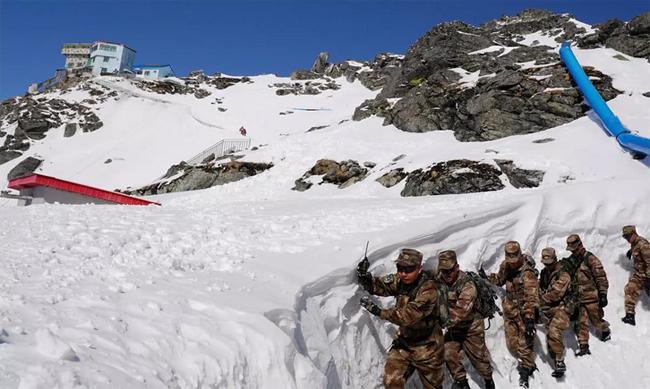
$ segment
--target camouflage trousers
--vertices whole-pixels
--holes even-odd
[[[581,345],[587,345],[589,340],[589,322],[595,328],[601,332],[609,329],[609,323],[604,318],[604,313],[603,309],[599,307],[598,302],[594,302],[592,303],[580,304],[579,309],[579,317],[577,325],[577,333],[578,343]]]
[[[556,361],[563,361],[564,357],[565,349],[563,341],[563,333],[569,328],[570,322],[569,316],[563,308],[556,308],[550,316],[550,320],[546,323],[547,335],[547,344],[548,350],[552,357]]]
[[[386,389],[404,389],[408,379],[413,372],[417,370],[423,389],[442,389],[444,368],[444,349],[441,341],[427,345],[410,347],[406,348],[391,348],[388,353],[385,365],[383,384]]]
[[[490,379],[492,376],[492,368],[490,362],[490,355],[485,342],[484,319],[477,319],[472,322],[470,326],[462,329],[451,329],[445,334],[444,357],[446,365],[454,380],[461,380],[466,378],[466,372],[463,363],[463,353],[465,354],[474,368],[481,377]]]
[[[630,277],[630,278],[624,289],[624,295],[625,309],[626,313],[630,313],[634,314],[636,305],[644,288],[644,282],[645,278],[635,273]],[[646,290],[646,294],[650,295],[650,290]]]
[[[534,337],[528,340],[525,335],[525,326],[522,318],[518,314],[516,317],[504,318],[504,325],[506,344],[509,351],[518,358],[520,367],[531,369],[535,368]]]

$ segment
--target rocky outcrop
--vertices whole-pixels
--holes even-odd
[[[467,160],[453,160],[449,161],[437,163],[425,170],[419,169],[408,174],[406,184],[400,195],[405,197],[430,195],[453,194],[480,192],[501,190],[505,187],[499,178],[501,171],[493,166],[485,163]]]
[[[7,180],[11,180],[31,174],[33,172],[42,164],[43,160],[36,158],[32,157],[28,157],[13,168],[9,172],[7,176]]]
[[[403,56],[389,53],[382,53],[378,55],[371,61],[359,61],[349,60],[338,64],[328,63],[329,55],[327,52],[321,52],[314,62],[313,66],[308,70],[303,69],[292,72],[291,77],[294,80],[311,80],[321,78],[336,78],[344,76],[348,82],[352,82],[358,79],[363,85],[372,90],[377,90],[383,87],[393,71],[397,69],[401,64]]]
[[[508,177],[510,184],[516,188],[529,188],[538,187],[543,180],[545,172],[540,170],[529,170],[516,167],[512,160],[505,160],[495,159],[495,161],[503,173]]]
[[[79,125],[85,132],[94,131],[102,127],[103,123],[97,115],[88,107],[84,105],[67,101],[62,99],[51,99],[44,97],[25,96],[18,98],[7,99],[0,104],[0,121],[4,128],[16,123],[14,134],[9,134],[3,131],[4,141],[0,147],[0,153],[3,153],[5,159],[9,156],[15,157],[16,153],[28,150],[33,140],[40,140],[46,137],[48,131],[66,124],[65,136],[70,136],[73,126]]]
[[[225,164],[219,165],[210,164],[202,165],[189,165],[184,162],[170,167],[164,178],[179,176],[171,180],[166,180],[144,187],[132,190],[124,190],[122,193],[146,196],[150,195],[203,189],[218,185],[222,185],[233,182],[256,175],[271,168],[274,164],[268,163],[241,162],[233,160]]]
[[[276,83],[268,86],[271,88],[277,88],[275,93],[279,96],[292,95],[316,95],[328,90],[336,90],[340,89],[340,85],[330,79],[329,79],[324,82],[316,81],[312,81],[289,83]]]
[[[571,39],[587,32],[570,21],[570,15],[558,15],[546,11],[530,10],[511,18],[505,18],[476,27],[459,22],[445,23],[435,27],[414,43],[401,61],[401,66],[388,71],[384,87],[375,99],[368,100],[355,110],[354,120],[361,120],[373,115],[384,117],[384,125],[391,124],[404,131],[419,132],[451,130],[457,139],[463,141],[486,141],[517,134],[532,133],[561,125],[582,116],[588,109],[557,54],[552,48],[533,42],[522,44],[525,34],[536,32],[544,34],[558,42],[564,39]],[[587,73],[605,99],[609,100],[622,92],[613,88],[610,78],[594,69],[587,68]]]
[[[179,94],[184,95],[191,94],[200,99],[210,95],[211,93],[199,87],[176,80],[172,79],[164,79],[160,80],[136,80],[132,83],[137,87],[142,90],[159,94]]]
[[[578,39],[579,47],[583,48],[608,47],[635,57],[645,58],[650,60],[650,11],[633,18],[628,24],[616,18],[595,26],[596,32]]]
[[[405,172],[403,168],[396,168],[385,174],[377,179],[375,180],[382,185],[387,188],[393,187],[403,180],[409,174]]]
[[[17,158],[22,155],[22,153],[14,150],[3,150],[5,151],[0,151],[0,165],[1,165],[16,158]]]
[[[351,160],[338,162],[333,160],[321,159],[308,171],[302,177],[295,181],[295,186],[291,190],[303,191],[309,189],[313,184],[306,180],[313,176],[323,176],[319,184],[327,183],[336,185],[342,189],[362,180],[365,178],[369,170],[360,166],[357,161]]]

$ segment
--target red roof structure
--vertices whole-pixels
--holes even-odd
[[[32,175],[20,177],[9,181],[8,187],[12,189],[20,190],[39,187],[46,187],[55,189],[61,191],[73,193],[111,203],[130,205],[160,205],[160,203],[155,202],[119,193],[93,187],[52,177],[39,174],[32,174]]]

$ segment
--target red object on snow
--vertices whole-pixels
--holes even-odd
[[[159,203],[119,193],[72,182],[52,177],[39,174],[34,174],[17,178],[9,181],[8,186],[9,188],[18,190],[43,186],[67,192],[76,193],[84,196],[118,204],[133,205],[161,205]]]
[[[247,132],[245,128],[243,126],[241,127],[240,127],[239,131],[242,136],[246,136]]]

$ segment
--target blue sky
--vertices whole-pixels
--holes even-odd
[[[568,12],[588,23],[598,23],[614,17],[626,20],[650,9],[650,0],[428,0],[301,0],[178,1],[166,0],[115,0],[109,1],[93,0],[79,1],[57,0],[0,0],[0,99],[23,94],[29,83],[42,81],[52,76],[56,68],[63,67],[64,58],[60,53],[62,43],[104,40],[124,43],[137,51],[136,63],[149,63],[171,64],[178,75],[186,75],[190,70],[203,69],[208,73],[218,72],[241,75],[271,73],[286,75],[297,68],[309,68],[320,51],[330,51],[330,61],[337,62],[347,59],[367,60],[384,51],[404,53],[415,40],[435,25],[443,21],[460,20],[477,25],[503,15],[513,15],[527,8],[544,8],[559,12]]]

